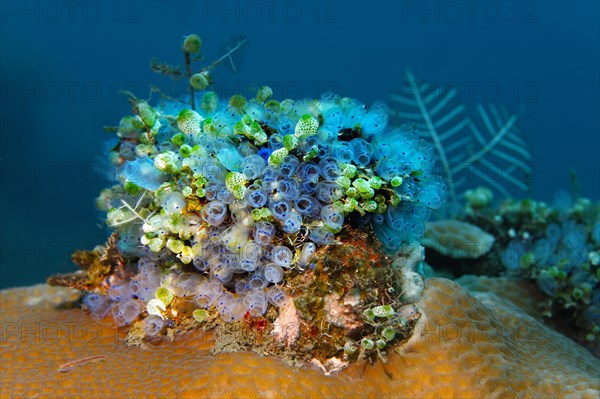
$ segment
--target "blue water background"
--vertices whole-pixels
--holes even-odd
[[[520,115],[518,123],[530,145],[534,161],[533,197],[550,201],[555,190],[570,187],[568,168],[573,167],[582,185],[582,194],[596,200],[600,195],[599,8],[598,1],[540,2],[427,2],[357,1],[323,2],[185,2],[161,1],[139,2],[1,2],[0,49],[1,73],[0,144],[2,166],[0,220],[1,260],[0,287],[38,283],[50,274],[75,270],[68,257],[75,248],[90,248],[104,241],[106,234],[93,200],[107,183],[94,172],[95,159],[109,135],[101,127],[115,124],[131,110],[120,90],[130,90],[142,98],[148,97],[150,83],[168,92],[181,92],[182,86],[149,71],[151,57],[178,64],[182,63],[181,36],[195,32],[203,37],[206,61],[216,59],[223,44],[236,34],[246,35],[250,41],[235,75],[226,66],[216,71],[216,91],[222,95],[251,91],[252,85],[267,84],[273,87],[276,98],[315,97],[328,90],[370,103],[400,90],[406,67],[421,78],[461,89],[461,100],[470,107],[485,100],[501,103]]]

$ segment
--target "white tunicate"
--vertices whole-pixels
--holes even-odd
[[[198,293],[194,299],[194,301],[199,307],[203,308],[207,308],[214,304],[216,300],[221,294],[223,290],[223,286],[219,283],[214,281],[205,281],[198,287],[197,291]]]
[[[170,192],[162,196],[160,203],[166,213],[182,213],[186,206],[186,201],[183,195],[179,192]]]
[[[134,300],[127,300],[118,303],[117,313],[113,316],[118,326],[123,326],[130,323],[138,317],[142,309],[138,301]]]
[[[241,280],[236,281],[234,288],[235,288],[235,292],[240,295],[245,294],[249,289],[248,285],[248,281],[244,279],[239,279]]]
[[[279,266],[289,268],[291,264],[293,256],[292,251],[288,247],[282,246],[274,246],[272,250],[272,259],[275,264]]]
[[[195,273],[185,273],[174,286],[174,291],[176,296],[181,297],[185,297],[197,294],[201,279],[199,275]]]
[[[250,278],[248,284],[249,288],[254,289],[262,289],[266,287],[268,283],[263,274],[262,273],[257,271]]]
[[[240,253],[240,267],[244,270],[248,272],[254,271],[261,256],[262,251],[260,245],[253,241],[248,241]]]
[[[252,226],[254,223],[251,211],[244,201],[238,201],[240,202],[235,202],[229,206],[229,208],[233,222],[233,223],[247,228]]]
[[[220,309],[220,314],[222,319],[226,322],[232,322],[237,321],[242,319],[246,313],[247,309],[246,305],[242,302],[241,298],[235,298],[227,303],[226,305]]]
[[[101,318],[105,316],[110,310],[112,305],[112,301],[107,296],[90,293],[84,298],[83,302],[94,316]]]
[[[263,315],[266,311],[267,307],[267,302],[265,292],[261,289],[257,290],[253,290],[247,293],[243,301],[247,308],[251,316],[255,317]]]
[[[166,311],[166,307],[164,303],[160,300],[156,298],[153,298],[147,303],[146,308],[147,313],[151,315],[155,315],[161,317],[159,318],[163,318],[162,313],[162,312]]]
[[[219,313],[223,313],[223,310],[230,306],[232,302],[236,299],[234,295],[228,291],[224,291],[216,300],[216,307],[219,312]]]
[[[307,267],[313,258],[316,251],[316,246],[313,242],[308,242],[303,245],[299,259],[299,266],[303,268]]]
[[[283,273],[284,275],[283,269],[279,266],[271,263],[266,266],[264,272],[264,276],[267,281],[277,284],[283,280]]]
[[[211,276],[215,278],[219,283],[225,284],[231,281],[233,277],[233,271],[224,267],[220,267],[212,270]]]
[[[416,306],[412,304],[407,304],[409,305],[404,305],[399,308],[397,314],[405,319],[409,320],[411,319],[417,314],[418,310]]]
[[[280,287],[275,285],[275,286],[270,287],[267,291],[267,297],[269,301],[269,302],[278,307],[280,307],[284,305],[288,298],[285,293],[284,293]]]
[[[164,326],[164,322],[162,318],[155,315],[151,315],[145,319],[143,324],[144,326],[144,332],[149,336],[157,336]]]
[[[116,301],[120,301],[130,297],[131,296],[126,286],[120,285],[114,285],[109,288],[108,293],[109,298]]]
[[[222,233],[221,237],[221,241],[227,250],[234,253],[238,253],[248,241],[250,233],[249,229],[243,226],[239,225],[231,225]]]
[[[275,227],[271,223],[267,222],[260,221],[255,224],[254,229],[254,240],[261,245],[268,245],[271,241],[274,235],[275,231]]]

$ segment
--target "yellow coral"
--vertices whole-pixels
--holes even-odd
[[[110,320],[96,321],[79,309],[57,310],[53,301],[30,301],[29,297],[58,298],[65,289],[40,286],[0,291],[2,338],[0,372],[2,376],[0,390],[1,396],[78,397],[200,397],[419,397],[598,397],[600,393],[600,374],[597,358],[561,335],[549,329],[517,308],[488,300],[489,309],[457,284],[445,279],[428,279],[422,301],[416,304],[423,315],[409,341],[388,355],[388,363],[377,362],[373,365],[355,363],[340,373],[327,377],[318,369],[290,369],[279,360],[250,353],[225,353],[213,356],[208,353],[213,344],[212,338],[198,330],[179,336],[173,341],[148,342],[145,350],[123,344],[124,331],[119,331]],[[103,355],[102,362],[85,361]],[[75,365],[63,372],[65,363]]]

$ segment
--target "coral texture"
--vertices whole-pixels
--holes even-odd
[[[471,224],[454,220],[439,220],[441,221],[430,222],[426,224],[426,228],[424,236],[421,242],[423,246],[431,248],[444,255],[454,258],[478,258],[489,252],[495,241],[494,237],[478,227]]]
[[[373,365],[356,363],[340,373],[325,377],[318,369],[291,369],[277,359],[244,352],[210,355],[212,338],[196,330],[171,342],[164,338],[148,345],[145,349],[127,347],[123,342],[124,331],[118,331],[112,321],[96,321],[79,309],[57,310],[56,300],[65,294],[72,300],[72,292],[45,286],[5,290],[0,293],[2,331],[0,396],[73,397],[137,397],[141,395],[180,397],[433,397],[598,397],[600,393],[600,374],[597,359],[571,341],[544,326],[515,307],[488,293],[484,305],[457,284],[445,279],[428,279],[421,302],[417,304],[422,316],[411,339],[388,356],[388,363],[377,362]]]

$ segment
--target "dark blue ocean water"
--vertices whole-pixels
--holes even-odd
[[[233,36],[243,34],[250,40],[234,75],[226,66],[217,69],[215,90],[221,95],[248,92],[253,85],[268,84],[274,89],[276,99],[314,97],[329,90],[370,103],[400,90],[406,67],[420,78],[459,89],[460,100],[470,107],[485,101],[503,104],[519,115],[518,123],[529,143],[534,162],[533,197],[550,201],[555,190],[570,187],[568,167],[575,169],[584,195],[596,200],[600,197],[599,5],[597,1],[483,2],[342,1],[236,2],[148,1],[33,2],[3,1],[0,5],[1,106],[0,110],[1,156],[1,264],[0,287],[29,284],[42,281],[48,274],[75,270],[68,257],[75,248],[90,248],[104,241],[106,234],[93,200],[107,183],[96,174],[94,164],[108,135],[101,127],[115,124],[131,110],[120,90],[129,90],[143,98],[148,96],[150,83],[166,92],[182,90],[167,78],[153,74],[148,67],[151,58],[182,64],[181,37],[192,32],[203,36],[206,61],[218,58],[220,48]]]

